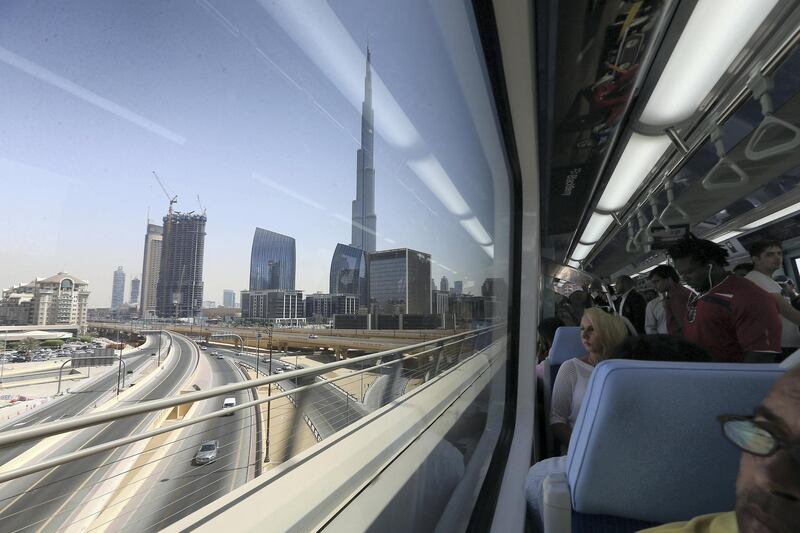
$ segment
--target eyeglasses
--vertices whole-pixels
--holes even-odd
[[[740,449],[750,454],[762,457],[773,456],[780,448],[785,448],[799,465],[800,463],[800,443],[789,443],[775,435],[772,430],[768,427],[768,423],[763,423],[755,421],[753,416],[720,415],[717,420],[721,423],[723,434],[726,439]]]

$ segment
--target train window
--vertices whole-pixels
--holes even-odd
[[[3,185],[0,246],[0,336],[17,327],[43,337],[42,329],[101,337],[100,328],[132,333],[157,327],[220,344],[228,357],[197,356],[210,381],[199,390],[243,380],[229,364],[250,360],[256,375],[275,358],[286,358],[287,369],[321,364],[440,339],[443,360],[433,371],[414,361],[399,365],[403,379],[380,394],[370,378],[351,388],[324,385],[341,407],[310,406],[300,419],[295,455],[317,444],[366,413],[426,384],[468,355],[490,352],[492,375],[455,429],[438,437],[456,465],[454,485],[465,475],[479,484],[487,468],[503,421],[509,356],[507,340],[511,261],[512,192],[505,147],[470,3],[369,1],[135,2],[87,1],[56,6],[44,1],[10,0],[0,5],[0,75],[4,85],[0,119],[0,181]],[[241,409],[225,422],[213,422],[201,440],[220,439],[219,457],[200,475],[178,460],[159,463],[163,471],[139,485],[135,517],[127,506],[106,527],[163,528],[254,478],[256,470],[247,450],[218,430],[229,423],[249,439],[251,428]],[[68,528],[76,502],[24,493],[25,510],[0,517],[8,527],[28,527],[48,515],[47,525]],[[92,491],[91,468],[59,485],[63,493]],[[97,501],[83,525],[107,515]],[[481,330],[468,346],[460,335]],[[301,408],[284,399],[280,409]],[[21,343],[9,334],[11,347]]]

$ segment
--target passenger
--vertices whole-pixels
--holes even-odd
[[[752,416],[719,416],[724,435],[734,445],[742,450],[736,488],[736,500],[735,511],[703,515],[686,522],[672,523],[644,530],[639,533],[712,533],[735,532],[747,533],[759,531],[797,532],[800,524],[800,367],[795,367],[784,374],[775,384]]]
[[[590,308],[585,311],[581,321],[581,340],[588,353],[582,357],[569,359],[560,366],[553,387],[550,421],[552,430],[558,441],[564,445],[568,445],[573,427],[579,411],[590,375],[596,364],[610,357],[612,349],[618,345],[627,335],[627,329],[620,318],[595,308]]]
[[[800,331],[798,327],[800,323],[800,311],[794,308],[790,302],[783,294],[783,289],[779,283],[772,278],[773,274],[782,267],[783,259],[783,253],[779,241],[757,241],[748,249],[754,264],[753,270],[746,275],[746,279],[750,280],[770,294],[777,304],[781,319],[782,327],[781,344],[784,356],[791,354],[800,346]]]
[[[686,283],[699,293],[690,295],[683,323],[683,334],[686,339],[707,349],[715,362],[775,362],[781,355],[780,339],[781,327],[777,305],[770,295],[746,279],[731,275],[722,268],[727,264],[727,253],[724,248],[710,241],[699,239],[690,234],[668,250],[676,269]]]
[[[784,275],[778,275],[773,278],[781,287],[785,297],[788,298],[794,308],[800,310],[800,293],[798,293],[793,281]]]
[[[668,265],[660,265],[651,271],[648,277],[659,293],[658,303],[649,302],[646,314],[646,333],[650,334],[657,333],[675,335],[682,335],[683,318],[685,314],[687,303],[692,292],[680,284],[680,279],[674,268]]]
[[[741,263],[735,266],[734,266],[732,270],[735,275],[741,277],[745,277],[749,272],[753,270],[754,265],[751,263]]]
[[[536,373],[538,380],[544,380],[544,368],[547,363],[546,360],[553,343],[556,331],[560,327],[565,325],[559,318],[546,318],[541,321],[537,329],[538,333],[537,352],[537,360]]]
[[[645,333],[645,313],[647,303],[643,296],[636,291],[633,279],[629,276],[621,276],[617,278],[617,291],[620,295],[615,303],[617,314],[627,317],[633,325],[637,333],[641,334]]]
[[[613,298],[613,289],[610,287],[604,287],[602,281],[596,279],[589,285],[589,293],[592,299],[593,306],[601,308],[610,312],[612,312],[612,308],[610,300]]]
[[[611,358],[618,359],[657,361],[702,362],[710,362],[711,358],[707,351],[702,347],[676,336],[660,334],[646,335],[625,338],[614,350]]]
[[[567,299],[559,308],[558,317],[568,326],[579,326],[584,310],[592,306],[592,300],[585,291],[578,289],[571,293]]]

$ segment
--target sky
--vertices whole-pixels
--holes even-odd
[[[63,270],[90,282],[90,307],[110,305],[113,271],[121,265],[127,274],[126,301],[132,276],[141,276],[146,221],[160,224],[169,202],[151,174],[157,172],[182,211],[207,211],[204,269],[204,299],[221,303],[223,289],[247,289],[251,243],[256,226],[295,237],[297,245],[297,289],[327,292],[330,259],[338,241],[349,244],[367,41],[372,51],[375,122],[377,249],[408,247],[432,254],[434,279],[464,280],[465,290],[478,295],[483,278],[506,276],[508,231],[508,178],[475,33],[462,1],[360,1],[118,1],[46,2],[35,0],[6,0],[0,4],[0,149],[0,286],[4,288]]]

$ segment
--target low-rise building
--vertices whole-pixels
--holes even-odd
[[[30,283],[17,285],[3,291],[0,303],[0,322],[11,325],[77,325],[81,333],[86,332],[89,289],[87,282],[64,272],[46,278],[38,278]]]

